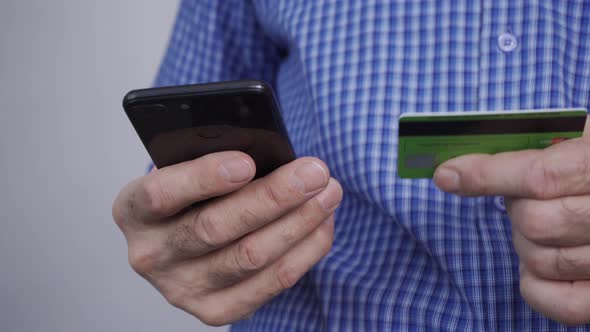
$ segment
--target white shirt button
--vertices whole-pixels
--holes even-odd
[[[506,208],[503,196],[498,196],[494,197],[494,204],[497,209],[502,212],[506,212]]]
[[[500,34],[498,38],[498,45],[500,49],[504,52],[508,53],[513,51],[517,48],[518,44],[518,42],[516,38],[513,34],[508,32],[503,32],[505,33]]]

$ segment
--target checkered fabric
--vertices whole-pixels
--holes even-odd
[[[261,308],[252,318],[233,325],[233,331],[390,331],[423,330],[512,331],[540,330],[563,331],[569,329],[530,310],[519,293],[518,259],[511,244],[511,225],[500,201],[494,197],[462,198],[441,193],[428,179],[410,180],[397,178],[396,165],[398,117],[405,112],[439,112],[500,110],[590,106],[590,1],[576,0],[258,0],[183,0],[168,50],[157,79],[157,85],[174,85],[245,78],[262,79],[270,82],[278,94],[289,135],[299,156],[310,155],[322,158],[345,189],[345,197],[336,217],[335,243],[330,253],[294,286]],[[511,51],[497,40],[505,32],[514,37],[517,47]],[[587,326],[568,330],[586,330]]]

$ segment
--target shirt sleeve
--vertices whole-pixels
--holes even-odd
[[[265,34],[257,20],[256,13],[250,0],[183,0],[180,5],[177,17],[166,53],[161,64],[155,83],[156,86],[166,86],[240,79],[263,79],[272,85],[280,56],[280,51]]]

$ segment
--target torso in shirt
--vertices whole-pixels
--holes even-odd
[[[326,161],[332,173],[343,185],[346,198],[337,213],[335,241],[331,252],[296,285],[263,307],[250,319],[235,325],[234,330],[358,331],[391,330],[562,330],[566,328],[532,311],[520,296],[518,282],[518,261],[511,244],[511,226],[500,197],[460,198],[440,192],[429,179],[411,180],[398,178],[396,172],[397,131],[399,115],[408,112],[488,111],[566,107],[588,107],[590,103],[590,1],[576,0],[480,0],[404,0],[394,1],[356,0],[253,0],[256,15],[262,29],[285,55],[278,65],[274,85],[280,100],[287,129],[298,155],[314,155]]]

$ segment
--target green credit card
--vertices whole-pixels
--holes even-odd
[[[582,136],[588,112],[586,109],[562,109],[492,112],[425,113],[406,113],[401,116],[399,122],[398,161],[397,165],[398,175],[402,178],[427,178],[432,177],[437,166],[449,159],[467,154],[478,153],[492,154],[501,152],[531,149],[542,149],[565,140]]]

